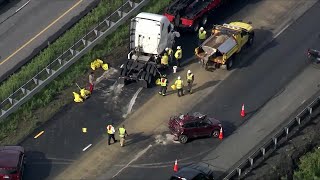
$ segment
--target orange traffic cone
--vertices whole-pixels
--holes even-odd
[[[241,117],[245,117],[245,108],[243,103],[242,108],[240,113]]]
[[[178,170],[178,166],[177,159],[175,160],[174,169],[173,167],[174,172],[177,172]]]
[[[223,131],[222,127],[220,128],[219,139],[222,140],[223,138]]]

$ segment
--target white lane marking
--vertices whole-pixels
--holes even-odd
[[[131,113],[133,106],[134,105],[139,93],[140,93],[143,88],[141,86],[136,92],[130,101],[128,108],[127,113],[122,116],[125,118]]]
[[[28,3],[29,5],[30,0],[28,0],[28,1],[15,11],[15,13],[16,13],[26,6]]]
[[[91,144],[90,144],[84,148],[83,151],[85,151],[90,147],[93,145]]]
[[[306,100],[304,100],[300,103],[302,104],[306,102]]]
[[[291,23],[289,22],[286,26],[279,31],[273,38],[274,40],[276,38],[288,28],[292,23],[291,21]]]
[[[141,151],[128,163],[121,169],[111,178],[114,178],[115,177],[125,169],[132,163],[138,159],[149,150],[152,146],[153,145],[149,145],[148,147]]]

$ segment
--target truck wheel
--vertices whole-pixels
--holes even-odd
[[[231,70],[231,69],[233,65],[233,61],[234,57],[232,57],[227,61],[226,68],[227,70]]]
[[[188,139],[189,138],[185,135],[180,135],[179,138],[179,142],[183,144],[187,143]]]
[[[149,88],[152,87],[153,83],[152,85],[152,77],[151,73],[148,77],[147,84],[148,82],[148,86]]]
[[[150,68],[150,73],[154,76],[156,76],[156,71],[155,66],[152,65],[151,70]]]
[[[205,26],[207,24],[208,18],[207,20],[207,15],[204,15],[201,22],[202,26]]]
[[[254,41],[254,34],[252,34],[254,33],[250,34],[249,38],[246,45],[247,45],[247,47],[253,46],[252,45]]]
[[[146,71],[149,72],[150,72],[151,68],[152,65],[148,64],[147,63]]]
[[[127,70],[128,69],[131,69],[133,64],[133,62],[132,61],[128,61],[126,65]]]
[[[127,71],[126,67],[122,69],[120,75],[122,76],[126,76],[127,72]]]
[[[145,77],[146,73],[147,72],[143,71],[140,76],[141,81],[142,80],[145,80]]]

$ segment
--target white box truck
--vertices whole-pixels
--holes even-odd
[[[135,81],[140,83],[142,87],[150,87],[154,84],[156,79],[161,75],[161,66],[160,62],[161,58],[161,54],[164,52],[166,47],[172,48],[175,42],[175,38],[180,36],[180,34],[174,30],[174,26],[170,22],[165,16],[151,13],[142,12],[138,14],[135,18],[131,19],[130,34],[130,50],[127,62],[121,65],[121,73],[119,78],[120,82],[125,84],[129,81]]]

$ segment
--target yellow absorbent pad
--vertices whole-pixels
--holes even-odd
[[[83,100],[80,95],[81,94],[79,94],[75,92],[73,92],[74,98],[74,102],[80,103],[78,102],[83,102]]]
[[[90,91],[87,90],[83,88],[83,89],[80,90],[80,94],[83,99],[85,99],[89,96],[87,95],[90,95]]]
[[[103,61],[99,59],[97,59],[92,62],[91,63],[91,69],[94,70],[101,67],[103,65]]]
[[[107,63],[105,64],[103,64],[102,67],[106,72],[108,69],[109,68]]]

